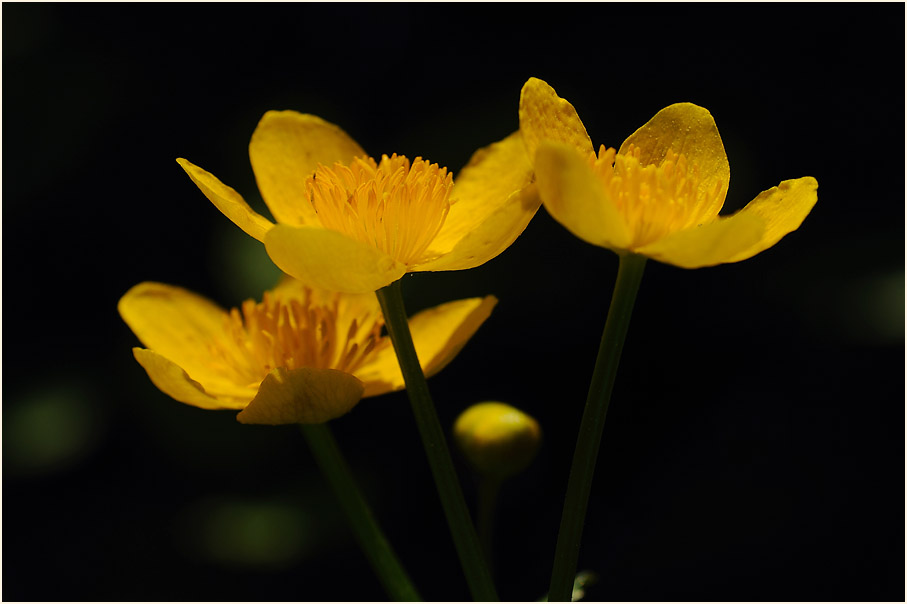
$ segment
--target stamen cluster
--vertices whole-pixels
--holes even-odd
[[[701,179],[698,164],[688,164],[685,156],[669,150],[661,164],[643,165],[640,160],[640,148],[630,145],[627,154],[619,154],[612,148],[601,146],[597,158],[594,153],[590,154],[589,162],[593,170],[601,181],[609,198],[615,203],[631,231],[631,247],[638,247],[659,239],[669,234],[701,223],[705,218],[704,209],[713,206],[713,202],[722,194],[723,183],[717,182],[712,189],[704,192],[700,190]]]
[[[417,157],[412,163],[405,157],[395,155],[383,156],[379,164],[372,158],[357,158],[348,166],[336,162],[331,168],[319,164],[313,176],[306,180],[306,192],[323,226],[380,249],[401,263],[408,265],[418,262],[445,222],[451,203],[449,199],[453,183],[452,175],[446,169]]]
[[[250,300],[245,301],[240,308],[233,308],[225,319],[224,338],[212,346],[210,351],[212,362],[228,374],[256,387],[271,370],[278,367],[293,369],[303,367],[335,369],[351,373],[364,362],[376,347],[386,344],[381,335],[383,320],[380,313],[363,309],[351,318],[336,294],[325,301],[318,300],[310,289],[304,287],[302,297],[282,298],[267,291],[260,303]]]

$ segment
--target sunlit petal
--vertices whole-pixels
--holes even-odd
[[[454,246],[448,253],[436,259],[414,266],[410,270],[414,272],[429,271],[462,270],[479,266],[492,259],[508,248],[525,229],[540,206],[540,199],[535,184],[530,184],[524,188],[514,192],[506,199],[506,203],[500,206],[480,223],[472,227]]]
[[[729,262],[735,262],[747,259],[773,246],[788,233],[798,229],[817,201],[817,180],[811,177],[804,177],[797,179],[784,181],[779,185],[761,193],[737,214],[753,214],[762,219],[765,225],[761,238],[758,242],[731,257]]]
[[[699,188],[696,204],[687,211],[703,220],[710,220],[716,216],[723,205],[730,177],[729,166],[726,153],[714,119],[707,110],[691,103],[677,103],[663,109],[624,141],[617,153],[626,155],[632,145],[640,150],[639,161],[641,165],[662,165],[669,151],[679,155],[684,155],[688,164],[698,168]],[[724,191],[717,196],[711,194],[717,185]]]
[[[353,158],[367,155],[362,148],[339,127],[316,116],[288,111],[269,111],[262,117],[251,139],[249,152],[253,170],[263,198],[277,222],[292,225],[319,224],[313,208],[304,197],[304,181],[313,174],[318,163],[330,165],[336,162],[349,163]]]
[[[284,225],[278,225],[270,231],[265,239],[266,248],[270,257],[281,270],[307,283],[311,283],[328,290],[349,293],[362,293],[373,292],[397,280],[405,274],[406,267],[376,248],[354,240],[340,233],[315,227],[295,227]]]
[[[630,244],[630,235],[623,217],[616,206],[606,194],[601,184],[589,166],[589,161],[578,153],[575,148],[567,144],[546,142],[540,146],[536,156],[535,170],[540,195],[548,212],[559,222],[579,238],[592,244],[613,249],[624,249]]]
[[[184,159],[178,157],[177,161],[207,198],[227,217],[248,234],[259,241],[263,241],[265,234],[274,224],[263,216],[254,211],[236,191],[223,183],[212,174]]]
[[[513,194],[529,186],[532,180],[532,170],[520,134],[517,132],[502,140],[475,152],[469,162],[456,176],[451,197],[452,202],[445,223],[427,251],[427,257],[436,256],[449,252],[465,236],[500,208],[511,203]]]
[[[723,217],[703,225],[675,232],[663,238],[634,250],[634,252],[663,262],[684,268],[697,268],[711,266],[733,261],[734,257],[760,241],[765,228],[765,222],[754,214],[738,214],[731,217]]]
[[[529,159],[534,163],[536,150],[543,140],[568,144],[585,154],[593,151],[592,143],[582,122],[572,104],[558,96],[554,89],[545,82],[536,78],[530,78],[524,85],[521,92],[519,110],[520,130]]]

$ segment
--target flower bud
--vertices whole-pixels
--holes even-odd
[[[516,474],[526,468],[537,452],[541,438],[541,430],[536,420],[518,409],[504,403],[490,401],[472,405],[459,416],[454,425],[454,436],[459,447],[474,467],[481,473],[498,478],[505,478]]]

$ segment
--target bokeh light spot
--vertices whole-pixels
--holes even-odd
[[[59,384],[52,386],[39,388],[17,401],[11,400],[5,401],[3,425],[3,444],[4,470],[17,474],[37,474],[62,470],[83,459],[98,441],[101,431],[97,409],[92,404],[91,398],[83,388],[76,384]]]
[[[186,519],[186,526],[190,528],[189,540],[192,548],[197,555],[213,563],[229,567],[262,570],[279,570],[295,564],[314,546],[313,523],[303,510],[289,503],[270,501],[256,501],[223,498],[205,501],[192,508]]]

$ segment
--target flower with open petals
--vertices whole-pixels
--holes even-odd
[[[263,242],[272,260],[286,273],[329,290],[356,293],[373,292],[401,278],[406,272],[457,270],[479,266],[503,252],[525,228],[540,204],[532,179],[532,170],[518,132],[475,153],[455,181],[447,170],[420,158],[412,160],[396,155],[375,160],[338,127],[315,116],[289,111],[269,111],[262,117],[252,137],[249,152],[258,187],[277,224],[252,210],[239,194],[206,171],[181,158],[177,160],[201,191],[229,218],[251,236]]]
[[[134,356],[160,390],[180,402],[206,409],[237,409],[239,422],[257,424],[321,423],[347,413],[360,399],[405,388],[390,340],[381,334],[383,319],[376,296],[327,292],[286,277],[275,289],[265,293],[261,302],[249,300],[227,312],[209,300],[179,287],[150,282],[137,284],[120,299],[118,309],[122,317],[146,348],[133,348]],[[454,301],[416,314],[409,321],[415,346],[426,376],[434,375],[450,362],[490,314],[497,300],[492,296]]]
[[[520,102],[520,127],[528,154],[534,166],[540,196],[550,214],[576,236],[592,244],[618,251],[627,251],[689,269],[745,260],[774,245],[785,235],[797,229],[817,201],[817,181],[811,177],[783,181],[779,185],[761,193],[741,210],[730,216],[719,216],[729,185],[729,163],[716,125],[708,110],[690,103],[677,103],[662,110],[627,139],[617,151],[601,146],[597,155],[589,137],[573,106],[543,81],[532,77],[523,87]]]

